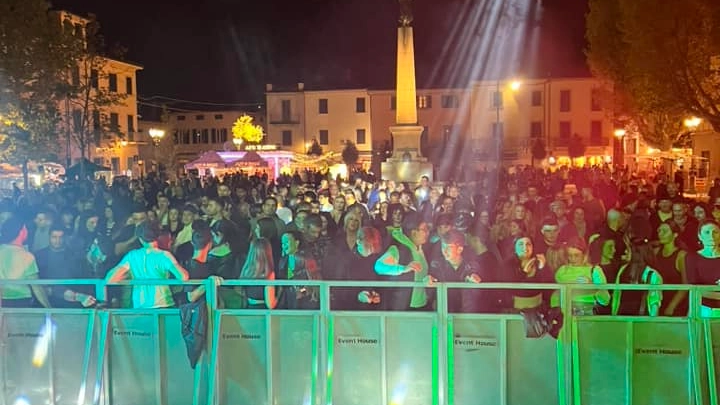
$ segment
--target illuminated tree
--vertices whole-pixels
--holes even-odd
[[[649,142],[664,148],[669,147],[677,138],[683,117],[694,115],[702,118],[720,131],[720,3],[716,0],[661,1],[651,0],[590,0],[586,26],[586,35],[588,42],[587,61],[594,75],[612,83],[616,112],[627,122],[632,122]]]
[[[234,138],[241,139],[245,142],[255,144],[262,142],[264,135],[263,128],[259,125],[253,124],[253,118],[247,114],[243,114],[240,118],[237,119],[232,128],[232,133]]]

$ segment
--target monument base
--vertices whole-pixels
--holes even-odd
[[[420,182],[421,176],[427,176],[433,182],[433,167],[432,163],[420,161],[401,161],[393,159],[381,164],[381,173],[382,179],[395,181],[396,182],[407,182],[413,184]]]

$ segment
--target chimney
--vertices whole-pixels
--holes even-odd
[[[301,82],[299,82],[298,85],[298,91],[304,91],[305,84]]]
[[[271,83],[267,83],[266,86],[266,92],[272,92],[273,90],[273,85]]]

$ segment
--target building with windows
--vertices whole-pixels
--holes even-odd
[[[488,153],[495,146],[498,135],[503,141],[502,159],[505,164],[530,163],[532,144],[540,138],[546,146],[547,153],[559,164],[569,164],[568,146],[571,140],[580,139],[586,147],[584,156],[576,160],[577,164],[599,164],[611,161],[613,153],[613,109],[603,97],[602,82],[593,78],[568,78],[564,79],[484,81],[474,83],[472,91],[472,142],[480,161],[492,161],[494,154]]]
[[[232,141],[232,128],[237,119],[246,114],[252,117],[255,124],[262,126],[267,134],[265,115],[261,107],[251,111],[231,110],[209,111],[191,111],[173,112],[169,114],[167,125],[168,135],[175,145],[174,151],[177,163],[181,165],[194,160],[204,152],[211,150],[220,151],[228,151],[235,150],[236,146]],[[273,143],[266,134],[266,143]]]
[[[476,168],[496,166],[499,156],[503,165],[530,164],[532,160],[532,146],[539,139],[544,143],[548,157],[557,164],[569,164],[569,141],[580,139],[585,146],[585,155],[575,160],[577,164],[608,163],[612,161],[614,142],[613,109],[604,97],[602,84],[597,78],[573,78],[485,81],[474,82],[470,88],[417,89],[418,124],[425,128],[421,138],[422,153],[432,161],[440,172],[451,169],[459,159],[474,161]],[[305,154],[311,141],[317,140],[324,149],[340,152],[345,140],[352,140],[367,157],[373,151],[391,150],[392,137],[389,128],[395,121],[395,90],[307,90],[301,82],[297,88],[281,90],[267,84],[267,142],[280,145],[284,149]],[[502,151],[498,147],[498,139],[502,140]]]
[[[68,80],[75,89],[88,90],[87,94],[80,97],[69,98],[60,103],[59,109],[63,115],[58,130],[64,139],[64,154],[67,166],[77,162],[84,156],[96,163],[111,168],[114,174],[126,174],[133,169],[131,163],[143,144],[137,132],[137,72],[143,68],[139,65],[102,56],[93,56],[85,60],[78,61],[78,67],[69,74]],[[84,37],[85,29],[90,20],[64,11],[55,12],[58,23]],[[111,105],[107,105],[98,100],[110,98],[116,101]]]
[[[346,142],[351,141],[355,144],[360,153],[361,160],[369,161],[373,143],[371,120],[372,108],[370,95],[366,89],[318,90],[306,90],[301,82],[297,88],[290,91],[274,89],[272,85],[267,85],[266,101],[267,117],[267,143],[278,144],[281,148],[298,153],[306,153],[312,142],[317,141],[324,151],[341,152]]]

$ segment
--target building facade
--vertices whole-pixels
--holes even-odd
[[[223,150],[228,151],[236,149],[233,139],[232,130],[234,123],[243,115],[250,115],[253,119],[253,123],[262,126],[267,134],[264,111],[260,108],[246,111],[238,110],[196,111],[173,112],[168,115],[168,122],[163,126],[167,128],[167,135],[174,145],[174,153],[177,163],[181,165],[194,160],[204,152],[211,150]],[[271,143],[266,136],[266,143]]]
[[[276,144],[285,150],[290,150],[297,153],[306,153],[313,141],[317,141],[324,151],[341,152],[347,140],[353,142],[360,153],[361,160],[370,160],[373,142],[373,128],[371,124],[372,107],[370,93],[365,89],[323,90],[307,90],[301,82],[293,91],[277,90],[271,85],[267,85],[266,100],[267,122],[267,143]]]
[[[612,162],[614,141],[613,109],[603,97],[603,83],[593,78],[568,78],[564,79],[482,81],[473,83],[470,88],[450,89],[417,89],[418,125],[425,127],[421,140],[422,153],[440,170],[461,158],[475,162],[475,168],[494,167],[500,161],[505,165],[532,163],[532,145],[540,139],[545,146],[546,157],[557,164],[570,164],[568,145],[579,138],[585,147],[584,156],[575,159],[576,164],[599,164]],[[395,90],[306,90],[301,82],[292,90],[278,90],[267,84],[267,141],[298,153],[306,153],[311,142],[317,139],[325,151],[341,151],[345,140],[352,140],[362,152],[369,154],[391,149],[392,138],[389,127],[395,123]]]
[[[60,102],[59,109],[63,114],[58,129],[64,144],[65,165],[69,165],[79,162],[84,156],[95,163],[110,168],[115,175],[131,174],[144,141],[137,132],[138,117],[137,102],[137,72],[143,68],[138,65],[101,56],[93,56],[85,60],[78,61],[78,67],[70,73],[68,79],[74,88],[81,90],[81,95]],[[85,27],[91,20],[63,11],[55,12],[60,24],[74,31],[78,35],[85,35]],[[114,99],[113,103],[105,104],[99,99]]]

